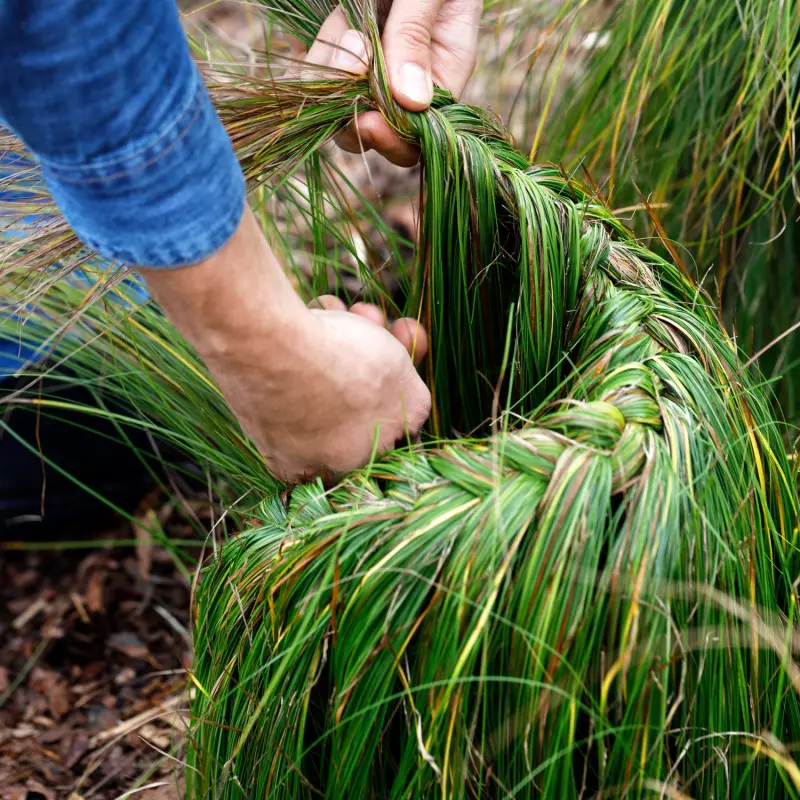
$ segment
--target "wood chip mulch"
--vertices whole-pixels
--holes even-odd
[[[163,549],[142,547],[118,549],[18,552],[0,549],[0,800],[102,800],[116,798],[135,787],[152,786],[132,795],[139,800],[175,800],[181,796],[181,766],[165,753],[181,761],[183,755],[180,745],[187,720],[186,669],[191,665],[187,629],[191,586]],[[109,538],[130,539],[130,527],[110,534]]]

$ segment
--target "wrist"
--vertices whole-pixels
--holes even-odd
[[[297,295],[266,240],[252,212],[247,209],[235,233],[219,251],[207,259],[193,266],[167,270],[142,270],[145,281],[169,318],[206,360],[233,358],[246,347],[246,341],[256,339],[262,344],[274,339],[275,347],[261,355],[266,360],[277,354],[313,324],[313,316]]]

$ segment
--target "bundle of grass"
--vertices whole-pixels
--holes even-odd
[[[433,339],[427,375],[434,394],[434,431],[441,436],[493,428],[492,436],[399,452],[325,492],[318,486],[295,492],[288,505],[271,498],[261,506],[264,525],[230,542],[205,572],[197,599],[193,718],[188,779],[192,797],[353,797],[636,796],[685,794],[700,797],[800,792],[797,767],[786,746],[800,735],[799,674],[792,660],[796,509],[793,480],[763,393],[747,374],[702,294],[678,268],[639,245],[607,210],[555,168],[530,166],[492,116],[439,94],[429,114],[406,115],[389,100],[374,5],[345,3],[352,22],[370,34],[376,57],[370,79],[277,84],[257,102],[259,118],[275,122],[258,133],[292,170],[361,110],[377,107],[401,134],[420,144],[425,170],[423,242],[409,309],[420,309]]]
[[[762,0],[720,3],[713,0],[647,0],[635,3],[618,3],[594,39],[598,42],[576,80],[555,99],[552,94],[563,50],[540,83],[541,71],[533,71],[530,92],[547,112],[528,135],[539,157],[565,159],[569,150],[576,169],[587,169],[614,208],[626,208],[640,237],[670,238],[693,273],[718,293],[728,326],[735,331],[743,349],[753,356],[800,320],[798,202],[797,117],[800,106],[800,5]],[[787,337],[762,357],[761,367],[768,374],[788,374],[780,397],[793,419],[800,413],[800,338]],[[590,4],[577,0],[562,5],[560,21],[553,26],[555,40],[596,21]],[[646,202],[654,207],[660,226],[645,213]]]
[[[285,493],[266,473],[203,369],[154,308],[134,309],[121,283],[94,308],[79,304],[81,289],[57,285],[17,333],[31,344],[48,340],[86,384],[123,395],[154,433],[181,445],[234,487],[265,499],[247,514],[255,527],[224,544],[200,577],[194,616],[194,698],[188,745],[187,793],[190,798],[547,797],[681,797],[800,796],[800,773],[791,750],[800,737],[800,671],[795,663],[796,487],[764,389],[744,367],[706,297],[678,267],[640,245],[602,204],[554,167],[529,165],[494,117],[439,92],[431,112],[407,115],[389,99],[374,0],[347,0],[346,13],[371,38],[375,61],[369,77],[237,81],[215,95],[248,174],[266,191],[304,166],[311,210],[324,202],[324,144],[363,110],[378,108],[401,134],[421,146],[426,181],[419,260],[403,311],[422,317],[430,332],[429,382],[434,396],[433,436],[349,476],[330,492],[316,484]],[[272,1],[271,8],[302,38],[311,38],[328,8],[325,2]],[[81,309],[68,335],[54,341],[55,321],[75,307]],[[21,249],[27,265],[42,262],[35,233]]]

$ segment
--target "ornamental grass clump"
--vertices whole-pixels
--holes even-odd
[[[261,505],[263,525],[231,541],[205,571],[197,599],[189,789],[192,797],[392,797],[763,796],[800,791],[797,768],[787,746],[800,735],[799,683],[793,655],[796,500],[794,483],[763,391],[748,374],[705,297],[679,268],[640,245],[598,201],[554,167],[529,165],[494,117],[439,93],[430,113],[406,114],[389,98],[373,6],[349,3],[350,21],[370,34],[375,54],[371,78],[276,84],[258,100],[263,137],[284,169],[293,170],[361,110],[379,108],[397,131],[421,147],[425,180],[421,254],[408,301],[432,333],[428,377],[434,397],[433,431],[440,437],[489,434],[400,451],[325,492],[315,485],[295,492],[287,504],[272,498]]]
[[[726,322],[748,354],[761,353],[761,369],[772,377],[783,376],[779,395],[786,413],[794,422],[800,413],[800,337],[782,335],[800,321],[800,191],[797,143],[800,102],[800,6],[797,2],[692,0],[649,0],[615,4],[604,25],[593,36],[596,45],[570,87],[553,100],[557,69],[551,70],[538,86],[542,70],[533,70],[529,96],[552,99],[540,102],[544,112],[529,135],[539,157],[554,157],[588,170],[614,208],[625,208],[635,230],[641,237],[658,237],[660,231],[681,245],[677,250],[694,275],[717,294]],[[572,25],[595,25],[592,4],[571,0],[558,6],[560,17],[552,29],[570,34]],[[657,210],[660,227],[644,212],[644,199]],[[563,65],[562,48],[556,61]]]
[[[390,100],[379,37],[379,16],[373,0],[347,0],[350,22],[370,36],[374,55],[369,77],[239,78],[216,89],[215,98],[259,200],[304,169],[312,212],[329,200],[324,144],[364,110],[379,109],[399,133],[421,147],[425,182],[418,261],[399,311],[422,319],[432,348],[425,368],[435,402],[430,435],[344,478],[333,490],[316,483],[287,492],[269,477],[202,367],[155,308],[134,308],[123,284],[113,286],[103,306],[85,307],[64,283],[52,288],[17,333],[31,343],[48,341],[86,384],[125,400],[154,435],[184,447],[236,494],[247,493],[249,530],[228,540],[199,576],[193,616],[194,658],[186,777],[188,798],[784,797],[800,796],[800,773],[793,751],[800,738],[800,670],[796,663],[797,500],[795,482],[764,387],[742,362],[708,299],[678,266],[641,245],[599,200],[554,166],[531,166],[493,115],[439,92],[429,113],[407,114]],[[307,42],[330,7],[324,2],[273,1],[270,11]],[[56,321],[69,308],[77,309],[70,334],[54,338]],[[36,230],[19,251],[28,268],[38,260]],[[311,213],[314,243],[325,242],[326,216]]]

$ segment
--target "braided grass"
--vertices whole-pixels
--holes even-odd
[[[228,544],[201,582],[195,625],[197,697],[193,710],[191,796],[312,797],[312,786],[328,797],[578,796],[581,790],[619,797],[648,796],[661,784],[679,786],[696,798],[794,790],[781,767],[762,758],[774,745],[769,733],[794,741],[798,732],[798,676],[788,650],[786,620],[763,616],[760,607],[794,609],[790,577],[795,573],[792,488],[775,431],[751,387],[732,372],[735,352],[691,311],[691,297],[668,299],[634,244],[606,243],[604,258],[589,261],[575,352],[579,362],[561,399],[545,404],[527,426],[478,442],[449,444],[428,453],[401,453],[325,495],[312,489],[295,496],[288,512],[276,501],[264,506],[265,525]],[[584,223],[583,243],[608,236],[600,223]]]
[[[432,112],[405,115],[389,99],[373,13],[368,2],[350,10],[372,36],[376,57],[371,79],[278,85],[260,100],[260,118],[281,120],[268,134],[272,149],[290,170],[361,110],[375,108],[422,149],[426,186],[420,259],[408,306],[420,312],[432,335],[428,376],[434,395],[434,430],[441,436],[490,428],[492,435],[401,450],[328,491],[305,486],[286,504],[271,498],[260,507],[264,525],[231,541],[206,570],[199,589],[195,619],[196,685],[188,776],[190,797],[711,797],[796,796],[800,783],[790,746],[800,735],[800,675],[793,661],[796,558],[796,490],[764,392],[747,373],[704,296],[680,269],[644,248],[589,194],[554,167],[530,166],[492,116],[439,93]],[[292,97],[314,91],[315,111],[291,113]]]

